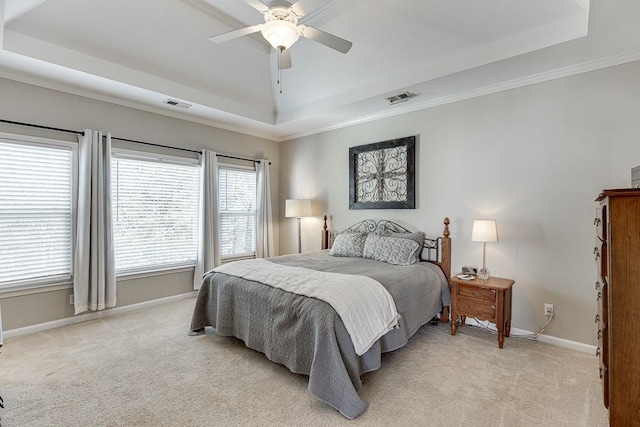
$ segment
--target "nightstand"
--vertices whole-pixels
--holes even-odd
[[[471,317],[495,323],[498,331],[498,340],[499,348],[503,348],[504,337],[509,336],[511,324],[512,288],[514,281],[510,279],[491,277],[487,279],[480,279],[476,277],[470,280],[464,280],[455,276],[450,279],[451,291],[451,334],[456,335],[458,315],[461,319],[461,325],[465,325],[466,317]]]

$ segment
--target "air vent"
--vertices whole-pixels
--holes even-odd
[[[390,105],[393,105],[399,103],[405,102],[412,98],[416,96],[416,95],[411,93],[407,91],[403,93],[386,98]]]
[[[163,103],[180,108],[187,109],[191,107],[191,104],[186,103],[178,101],[172,99],[168,99]]]

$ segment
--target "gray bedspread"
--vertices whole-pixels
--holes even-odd
[[[275,263],[324,271],[368,276],[383,284],[393,297],[400,316],[400,327],[391,331],[379,340],[363,356],[357,356],[350,338],[340,318],[332,307],[323,301],[291,293],[266,285],[219,273],[206,273],[198,295],[192,319],[191,334],[202,334],[206,326],[212,326],[218,335],[238,337],[248,347],[263,353],[271,360],[284,365],[292,372],[309,375],[308,390],[315,396],[335,408],[347,418],[353,419],[366,410],[367,404],[361,400],[357,392],[362,386],[360,375],[380,368],[381,353],[401,348],[418,329],[441,311],[442,307],[451,304],[446,278],[438,266],[424,262],[408,266],[397,266],[369,259],[332,257],[325,251],[269,258]]]

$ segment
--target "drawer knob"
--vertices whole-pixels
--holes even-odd
[[[601,291],[600,293],[599,291],[597,294],[597,301],[599,301],[601,299],[602,295]]]
[[[600,340],[602,335],[602,331],[600,330],[598,330],[597,336],[598,340]]]
[[[597,347],[596,354],[596,356],[600,356],[601,352],[600,347]]]
[[[598,314],[596,314],[595,319],[595,323],[598,323],[600,319],[600,315]]]
[[[599,290],[600,286],[600,282],[598,280],[595,284],[595,289],[596,291]]]

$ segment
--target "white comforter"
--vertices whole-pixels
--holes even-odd
[[[297,267],[291,267],[273,263],[265,259],[253,259],[225,264],[214,269],[214,271],[262,283],[293,293],[323,300],[331,305],[341,318],[352,340],[356,354],[362,355],[380,338],[397,325],[400,318],[393,299],[389,292],[376,280],[363,276],[323,272]]]

